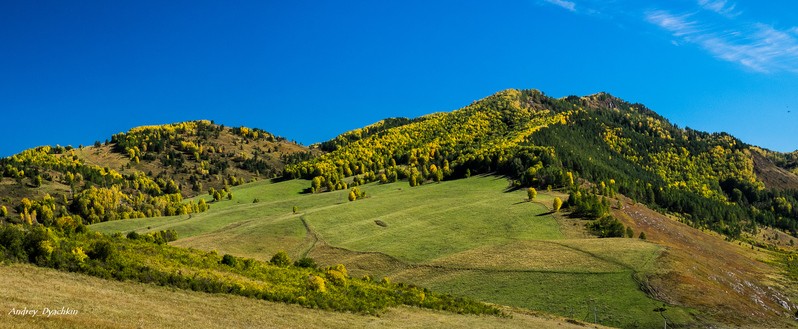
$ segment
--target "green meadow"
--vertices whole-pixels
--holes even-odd
[[[302,192],[311,184],[305,180],[292,180],[280,182],[260,181],[232,188],[233,199],[213,202],[209,211],[200,214],[107,222],[93,225],[92,229],[106,233],[137,231],[141,233],[169,229],[176,230],[180,238],[173,245],[220,252],[266,260],[279,250],[285,250],[294,258],[310,255],[320,264],[344,263],[354,274],[388,275],[392,280],[416,284],[439,291],[470,297],[493,303],[548,312],[585,321],[620,327],[652,327],[662,325],[663,319],[653,309],[664,305],[644,294],[635,278],[656,271],[657,256],[663,251],[656,245],[635,239],[567,239],[551,210],[552,194],[542,190],[533,202],[528,202],[525,190],[511,190],[506,179],[495,176],[480,176],[411,187],[405,182],[385,184],[373,183],[358,187],[366,193],[366,198],[349,202],[347,190],[313,194]],[[691,320],[690,310],[667,305],[666,314],[671,323],[685,323]]]

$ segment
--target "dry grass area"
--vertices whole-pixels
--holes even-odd
[[[89,146],[73,149],[75,154],[87,164],[95,165],[101,167],[107,167],[120,172],[124,172],[124,167],[130,163],[129,158],[113,151],[113,145],[103,145],[99,147]]]
[[[657,246],[631,239],[618,239],[610,243],[597,239],[582,239],[578,240],[540,241],[519,241],[504,245],[484,247],[470,250],[435,260],[430,264],[444,266],[450,268],[465,268],[474,267],[482,269],[509,270],[520,270],[535,269],[541,271],[598,272],[616,272],[626,270],[630,265],[625,263],[622,259],[640,258],[648,258],[652,255],[656,255]],[[595,256],[600,254],[602,258]]]
[[[726,241],[716,233],[698,230],[654,211],[640,204],[634,204],[628,199],[624,199],[625,204],[623,210],[613,209],[613,215],[626,225],[632,227],[637,235],[641,231],[645,232],[648,240],[667,248],[659,260],[664,267],[650,281],[654,293],[658,298],[673,304],[695,307],[728,325],[764,327],[794,327],[798,324],[791,319],[798,306],[794,289],[780,284],[782,276],[778,269],[763,262],[773,257],[769,252],[751,249],[749,245]]]
[[[235,296],[206,294],[137,283],[109,281],[96,278],[26,265],[2,265],[0,271],[3,283],[0,287],[0,328],[285,328],[599,328],[597,326],[579,323],[553,316],[515,309],[505,309],[513,318],[461,315],[404,307],[389,310],[379,317],[366,316],[309,309],[294,305],[275,303]],[[41,310],[46,307],[52,309],[68,308],[79,312],[73,315],[63,315],[41,316]],[[12,308],[34,310],[39,310],[39,316],[8,315]]]
[[[749,237],[753,240],[759,242],[763,245],[771,247],[778,250],[779,249],[787,251],[798,251],[798,239],[780,230],[771,228],[760,228],[756,235]]]
[[[774,164],[768,159],[757,152],[751,152],[754,163],[754,170],[758,179],[765,183],[768,188],[787,189],[794,189],[798,188],[798,175],[795,173],[779,167]]]

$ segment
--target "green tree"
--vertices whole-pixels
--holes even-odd
[[[639,239],[644,240],[648,239],[646,237],[646,236],[645,232],[643,232],[641,231],[639,235]]]
[[[295,215],[296,214],[300,211],[299,210],[298,206],[293,206],[292,211]]]
[[[357,199],[357,195],[355,191],[354,190],[350,190],[348,197],[349,201],[355,201]]]
[[[199,212],[204,212],[208,210],[209,208],[209,207],[204,199],[200,198],[199,202],[198,203],[198,208]]]
[[[587,225],[591,232],[602,238],[613,237],[623,237],[626,232],[622,223],[621,224],[618,220],[611,216],[605,216]]]
[[[231,192],[228,192],[227,194],[227,198],[228,200],[232,200],[233,198],[233,196]]]
[[[634,237],[634,233],[632,228],[630,227],[626,227],[626,235],[628,238],[632,238]]]
[[[312,192],[317,192],[320,190],[322,182],[322,178],[321,176],[317,176],[312,179],[311,186]]]
[[[304,257],[294,262],[294,266],[298,267],[311,268],[315,268],[318,266],[317,265],[313,259],[308,257]]]
[[[237,259],[233,256],[228,254],[226,254],[222,257],[221,264],[223,264],[231,267],[235,267],[237,263]]]
[[[8,215],[8,211],[6,206],[1,206],[0,209],[0,217],[7,217]]]
[[[530,187],[530,188],[527,189],[527,192],[529,201],[533,201],[537,195],[537,192],[535,188]]]
[[[553,210],[556,212],[558,212],[562,206],[563,202],[562,201],[559,197],[555,197],[553,201]]]
[[[276,266],[285,267],[291,265],[291,261],[288,255],[285,251],[278,251],[270,260],[271,264]]]

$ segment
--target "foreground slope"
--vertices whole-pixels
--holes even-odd
[[[13,309],[37,309],[40,315],[43,308],[60,309],[64,307],[79,311],[74,315],[30,316],[17,316],[4,313],[0,315],[0,328],[196,328],[200,327],[211,328],[354,328],[480,328],[491,327],[514,328],[584,328],[582,324],[569,322],[560,318],[516,310],[506,309],[513,317],[507,318],[462,315],[407,307],[390,309],[379,317],[309,309],[294,305],[282,304],[223,294],[210,294],[179,290],[138,283],[108,281],[96,278],[26,265],[1,265],[0,276],[5,280],[0,289],[0,308],[7,311]]]

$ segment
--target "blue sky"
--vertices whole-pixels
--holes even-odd
[[[40,145],[87,145],[135,126],[204,119],[224,124],[257,127],[306,144],[326,140],[338,134],[391,116],[414,117],[433,112],[453,110],[506,88],[538,89],[551,96],[583,95],[605,91],[632,102],[643,103],[682,127],[730,133],[749,143],[785,152],[798,149],[798,41],[798,1],[708,0],[613,1],[583,0],[471,1],[168,1],[1,1],[0,5],[0,112],[5,123],[0,131],[0,157]]]

